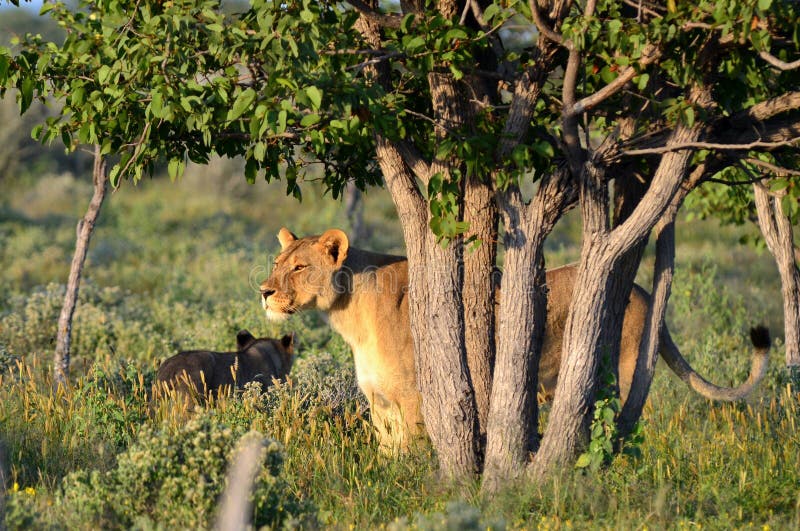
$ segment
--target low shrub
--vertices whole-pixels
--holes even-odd
[[[225,474],[237,442],[245,433],[244,428],[220,424],[213,411],[200,414],[182,426],[145,427],[131,446],[118,456],[116,467],[104,473],[85,470],[72,473],[65,478],[56,501],[65,526],[71,528],[101,528],[105,529],[156,528],[206,529],[212,526],[221,493],[226,485]],[[253,507],[252,522],[256,528],[264,526],[278,527],[285,523],[311,517],[310,505],[290,492],[280,475],[284,454],[278,443],[265,438],[262,465],[252,496]]]

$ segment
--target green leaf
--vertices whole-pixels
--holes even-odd
[[[492,3],[484,10],[483,17],[486,22],[490,22],[497,14],[501,12],[501,8],[498,4]]]
[[[687,126],[692,127],[695,121],[695,111],[693,107],[687,107],[684,111],[684,116]]]
[[[322,92],[315,86],[310,86],[305,88],[305,92],[311,102],[312,106],[315,110],[320,108],[322,100]]]
[[[310,23],[314,21],[314,14],[309,10],[305,9],[300,12],[300,18],[305,22]]]
[[[307,127],[315,124],[319,122],[321,118],[318,114],[309,114],[304,116],[301,120],[300,125],[303,127]]]
[[[401,32],[405,33],[409,33],[411,27],[415,18],[415,13],[410,13],[404,17],[401,23],[400,28]]]
[[[587,468],[591,463],[591,456],[587,453],[583,453],[585,454],[580,455],[577,460],[575,464],[575,468]]]
[[[252,88],[248,88],[239,94],[236,98],[231,109],[229,111],[225,120],[233,121],[239,118],[248,109],[255,99],[256,93]]]
[[[181,156],[180,158],[171,158],[168,164],[168,173],[170,180],[174,182],[177,179],[182,176],[185,168],[185,164],[184,160]]]
[[[762,11],[768,11],[772,4],[772,0],[758,0],[758,9]]]
[[[287,110],[281,110],[278,114],[278,124],[277,133],[279,134],[284,133],[286,129],[287,119]]]
[[[24,78],[20,87],[20,112],[25,113],[31,105],[33,98],[33,94],[35,83],[33,79],[25,77],[27,78]]]

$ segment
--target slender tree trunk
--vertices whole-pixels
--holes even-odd
[[[687,194],[698,185],[705,171],[705,167],[702,163],[692,173],[687,181],[681,187],[655,227],[656,240],[655,261],[650,303],[640,344],[638,357],[627,399],[620,413],[617,423],[619,438],[623,439],[631,433],[640,417],[647,398],[654,374],[660,346],[660,337],[665,325],[665,319],[674,271],[675,251],[675,218]]]
[[[538,432],[538,409],[536,397],[538,367],[546,322],[547,296],[543,247],[545,239],[559,218],[574,198],[567,186],[567,172],[559,172],[553,175],[543,177],[532,202],[525,205],[518,187],[510,186],[500,197],[500,210],[503,216],[505,250],[503,284],[499,302],[498,347],[487,435],[486,461],[482,488],[485,493],[494,492],[507,483],[507,479],[523,474],[531,451],[535,449]]]
[[[755,201],[759,225],[768,247],[776,262],[781,280],[784,311],[784,319],[785,353],[786,365],[793,374],[800,373],[800,276],[795,260],[795,250],[791,222],[788,216],[784,213],[781,202],[781,197],[770,197],[769,192],[764,185],[757,183],[754,187]]]
[[[639,348],[639,353],[630,388],[618,420],[618,435],[622,438],[629,436],[640,417],[654,376],[660,342],[660,336],[664,326],[664,320],[670,293],[674,269],[675,245],[675,234],[674,223],[676,210],[666,213],[665,217],[656,229],[656,252],[651,299]]]
[[[350,225],[350,235],[351,243],[361,244],[368,236],[369,232],[367,227],[364,222],[364,211],[363,194],[353,182],[348,182],[344,190],[344,202],[346,215]]]
[[[471,175],[466,182],[463,220],[469,223],[469,236],[476,238],[475,242],[466,244],[463,260],[463,298],[466,356],[470,379],[474,391],[478,420],[478,430],[482,441],[485,437],[489,408],[495,353],[495,281],[494,276],[497,247],[497,210],[491,183]]]
[[[70,358],[70,349],[72,325],[72,321],[77,301],[81,276],[91,236],[103,202],[106,194],[108,182],[105,159],[100,153],[100,146],[95,146],[93,172],[94,193],[84,217],[77,225],[77,237],[75,251],[71,265],[63,307],[58,321],[56,347],[54,357],[54,380],[57,385],[66,385],[68,381]]]

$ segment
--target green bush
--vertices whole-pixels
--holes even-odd
[[[118,456],[116,467],[104,473],[84,470],[72,473],[64,479],[57,502],[66,527],[117,529],[156,527],[190,529],[204,529],[212,526],[220,496],[226,484],[225,474],[237,442],[245,433],[245,429],[220,424],[214,413],[210,412],[198,416],[181,426],[145,427],[131,446]],[[283,453],[278,443],[266,439],[262,465],[253,494],[253,523],[256,528],[266,525],[274,527],[309,514],[310,506],[296,497],[279,476],[283,461]]]

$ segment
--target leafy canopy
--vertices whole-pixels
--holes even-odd
[[[322,164],[327,187],[336,197],[349,179],[362,188],[382,182],[375,160],[375,134],[412,145],[424,160],[457,160],[453,174],[429,179],[426,191],[437,234],[450,237],[467,229],[458,219],[460,182],[466,175],[491,176],[499,190],[526,175],[536,177],[554,168],[563,156],[561,92],[567,53],[561,49],[547,68],[541,94],[530,110],[529,131],[505,157],[499,154],[515,85],[542,64],[546,39],[537,37],[528,1],[481,2],[481,21],[444,16],[436,4],[425,4],[418,13],[386,14],[397,22],[383,26],[380,46],[366,43],[357,28],[358,12],[345,3],[311,0],[253,0],[245,13],[226,14],[217,0],[118,0],[80,1],[75,9],[61,2],[45,3],[41,14],[55,18],[68,35],[61,45],[30,34],[23,39],[18,55],[0,47],[0,91],[16,86],[23,113],[35,99],[55,98],[59,105],[55,115],[33,131],[34,137],[46,143],[59,138],[70,151],[82,144],[100,144],[105,155],[119,155],[111,167],[111,182],[116,186],[123,177],[137,180],[165,162],[172,179],[181,175],[187,160],[204,163],[214,154],[245,157],[247,180],[285,178],[288,192],[300,196],[299,180],[310,165]],[[786,61],[798,50],[797,3],[766,0],[706,0],[698,3],[632,4],[602,0],[588,17],[581,2],[571,4],[558,29],[564,41],[582,54],[577,97],[588,97],[608,87],[627,67],[636,69],[630,83],[592,105],[582,125],[595,139],[613,135],[621,120],[634,120],[636,130],[628,148],[660,131],[669,131],[678,122],[709,122],[734,115],[799,83],[797,72],[768,69],[758,53],[769,52]],[[488,88],[479,100],[477,115],[467,128],[441,126],[446,134],[436,134],[428,75],[443,72],[458,80],[482,80]],[[708,78],[703,55],[713,41],[725,51],[714,74],[715,117],[687,102],[685,87]],[[498,35],[519,21],[530,26],[514,46],[504,46]],[[627,158],[646,176],[652,160],[642,156]],[[374,65],[388,65],[388,79],[377,81]],[[761,155],[771,162],[786,163],[774,154]],[[800,193],[789,183],[791,197]],[[643,60],[656,53],[658,61]]]

